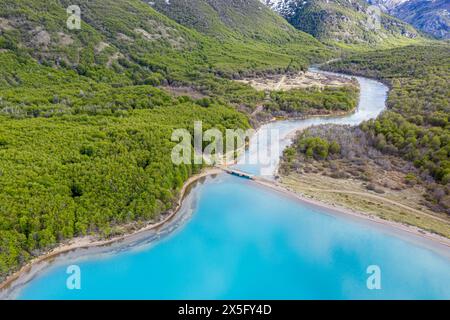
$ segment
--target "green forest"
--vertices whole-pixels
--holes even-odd
[[[294,89],[287,91],[274,91],[270,92],[270,102],[266,103],[265,106],[273,115],[281,115],[286,114],[292,116],[310,114],[330,113],[338,111],[347,112],[356,109],[359,99],[359,88],[355,85],[348,85],[340,87],[334,87],[318,88],[314,87],[302,89]]]

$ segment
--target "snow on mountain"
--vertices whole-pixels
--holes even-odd
[[[368,3],[373,5],[377,5],[378,6],[385,11],[388,12],[393,9],[404,3],[408,2],[410,0],[367,0]]]
[[[444,39],[450,39],[450,0],[366,0],[370,3],[378,6],[383,10],[396,17],[415,26],[416,28],[437,38]]]

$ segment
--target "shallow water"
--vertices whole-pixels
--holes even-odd
[[[182,212],[159,236],[159,240],[141,239],[127,246],[117,245],[113,252],[105,253],[92,251],[72,253],[59,258],[31,281],[15,293],[18,298],[25,299],[370,299],[423,299],[450,298],[450,261],[448,249],[431,250],[426,242],[409,235],[401,235],[372,223],[332,213],[326,209],[312,206],[260,187],[249,181],[222,174],[195,187],[184,202]],[[364,120],[376,117],[384,108],[387,88],[379,82],[358,77],[362,90],[360,106],[354,115],[336,118],[317,118],[299,121],[286,121],[267,124],[266,129],[276,128],[280,130],[281,150],[290,143],[290,133],[294,130],[325,123],[357,124]],[[66,286],[66,267],[73,264],[81,267],[81,290],[68,290]],[[367,268],[374,264],[381,268],[381,290],[368,290],[366,282],[368,277]],[[248,166],[240,164],[240,169],[261,175],[261,165]],[[271,166],[267,172],[274,172],[280,154],[274,154]]]
[[[186,202],[197,201],[195,214],[174,232],[156,243],[101,258],[78,261],[69,259],[41,275],[24,288],[19,297],[25,299],[99,299],[322,299],[358,299],[381,298],[391,299],[440,298],[450,298],[450,260],[420,246],[396,237],[380,228],[346,218],[327,213],[321,209],[306,205],[234,177],[220,175],[197,188]],[[66,266],[77,263],[81,269],[82,289],[73,291],[66,289]],[[382,271],[382,290],[375,291],[368,290],[366,268],[371,265],[379,265]]]

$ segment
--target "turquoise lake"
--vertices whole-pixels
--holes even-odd
[[[423,299],[450,298],[450,260],[416,244],[401,239],[377,227],[325,212],[233,177],[221,175],[195,189],[186,202],[197,210],[173,232],[153,244],[138,246],[122,252],[79,261],[67,257],[63,263],[48,270],[35,279],[23,289],[18,298],[25,299],[248,299]],[[81,269],[81,290],[70,291],[66,287],[66,266],[77,263]],[[373,291],[367,289],[367,268],[371,265],[377,265],[381,268],[382,289]]]
[[[264,188],[244,179],[221,174],[207,179],[193,188],[183,203],[183,207],[177,218],[161,230],[138,236],[106,248],[80,250],[59,257],[47,265],[36,266],[40,271],[31,279],[22,279],[7,296],[22,299],[450,299],[450,250],[415,236],[370,222],[332,212],[324,208],[313,206]],[[384,110],[387,88],[382,83],[358,77],[361,87],[360,105],[356,113],[346,117],[277,122],[265,127],[281,129],[281,149],[290,143],[289,135],[293,130],[323,123],[356,124],[375,117]],[[79,265],[81,272],[81,290],[68,290],[66,268],[71,265]],[[369,290],[366,283],[369,276],[367,267],[377,265],[381,271],[381,290]],[[239,168],[258,175],[261,168],[257,165],[239,164]],[[274,153],[272,166],[275,171],[279,155]]]

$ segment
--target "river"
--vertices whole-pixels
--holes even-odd
[[[240,178],[220,174],[206,179],[191,189],[177,217],[162,230],[133,238],[109,247],[75,251],[34,267],[33,271],[14,285],[7,296],[22,299],[440,299],[450,299],[450,250],[418,237],[349,216],[336,214],[322,207],[307,204]],[[282,149],[291,143],[292,132],[314,125],[328,123],[357,125],[363,121],[377,117],[384,110],[388,88],[380,82],[358,77],[361,88],[360,105],[354,114],[340,117],[320,117],[303,120],[273,122],[264,126],[260,131],[276,129],[280,132],[280,151],[274,155],[267,174],[275,172]],[[66,270],[69,265],[78,265],[81,271],[81,290],[69,290],[66,285],[67,275]],[[380,271],[380,289],[370,290],[367,285],[369,266],[376,266]],[[261,174],[261,166],[241,164],[237,168],[255,174]]]

